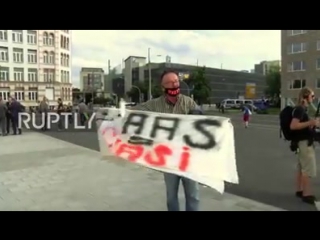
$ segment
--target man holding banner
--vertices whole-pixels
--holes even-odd
[[[224,182],[238,183],[238,176],[236,166],[234,135],[234,130],[229,118],[217,116],[209,116],[199,115],[200,109],[191,98],[180,94],[179,77],[174,71],[167,71],[162,74],[161,83],[164,93],[161,97],[151,100],[136,107],[132,110],[126,109],[125,104],[120,102],[120,109],[112,108],[100,109],[96,115],[100,152],[103,158],[112,161],[110,157],[115,156],[117,160],[124,159],[134,164],[158,171],[163,172],[165,181],[167,200],[167,207],[169,211],[179,211],[178,191],[181,179],[184,187],[187,211],[199,211],[199,183],[203,184],[216,190],[220,193],[224,193]]]
[[[164,92],[164,95],[158,98],[153,99],[135,107],[135,109],[140,110],[164,113],[175,114],[188,114],[197,108],[197,105],[193,99],[187,96],[180,94],[180,85],[179,76],[176,72],[172,71],[165,71],[161,76],[161,85]],[[199,187],[198,183],[190,179],[173,174],[169,173],[164,173],[164,179],[166,187],[167,205],[168,211],[178,211],[180,210],[179,206],[178,193],[180,182],[181,179],[183,184],[186,202],[186,211],[199,211]]]

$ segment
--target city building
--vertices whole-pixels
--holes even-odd
[[[261,98],[264,94],[266,86],[265,76],[261,74],[257,74],[223,69],[206,68],[206,77],[209,80],[212,91],[210,99],[211,103],[219,102],[227,98],[237,98],[242,96],[248,98]],[[124,79],[124,89],[122,92],[126,93],[131,90],[132,86],[137,86],[139,82],[149,81],[149,65],[145,64],[146,60],[145,58],[135,56],[135,57],[130,57],[125,60]],[[189,78],[192,73],[199,67],[196,66],[172,63],[164,62],[166,63],[150,63],[152,85],[160,85],[160,76],[164,70],[169,69],[175,70],[179,73],[181,80],[181,91],[183,94],[190,95],[191,90],[184,80]],[[135,61],[131,60],[134,58]]]
[[[109,65],[109,69],[108,74],[105,74],[104,77],[104,92],[110,95],[113,93],[114,93],[113,88],[113,80],[116,79],[123,78],[123,73],[122,64],[120,64],[117,66],[111,69],[110,63]]]
[[[83,92],[89,92],[87,93],[93,92],[100,93],[100,94],[104,92],[104,71],[102,68],[98,68],[82,67],[80,71],[80,91]]]
[[[72,55],[71,50],[72,39],[71,34],[71,30],[0,30],[0,96],[6,101],[10,96],[14,97],[26,107],[37,106],[39,100],[46,96],[51,106],[56,105],[57,98],[62,98],[65,103],[72,102],[71,65],[71,59]]]
[[[320,30],[281,30],[281,62],[282,66],[281,73],[281,101],[282,106],[295,104],[297,99],[299,90],[305,86],[311,87],[315,92],[316,99],[314,103],[317,104],[320,94]]]
[[[263,61],[259,63],[254,65],[254,73],[266,75],[272,67],[279,67],[279,69],[281,65],[281,61],[279,60],[276,60],[272,61]]]

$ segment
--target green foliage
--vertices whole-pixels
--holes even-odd
[[[280,102],[281,86],[281,78],[280,67],[278,66],[273,66],[269,71],[266,76],[266,81],[267,87],[265,91],[265,94],[270,97],[275,104],[275,105],[280,106]]]
[[[136,87],[132,87],[130,91],[127,92],[127,96],[132,99],[133,102],[140,102],[141,97],[143,97],[139,95],[142,94],[144,97],[147,94],[148,90],[148,86],[145,84],[147,83],[139,82],[135,85],[134,86]],[[139,91],[138,89],[139,87]]]
[[[209,102],[210,92],[211,94],[211,88],[209,84],[208,80],[205,76],[206,71],[206,67],[204,66],[197,68],[197,69],[186,82],[190,87],[192,89],[191,94],[192,94],[195,101],[200,105],[204,104]]]
[[[163,91],[160,85],[157,85],[153,86],[152,90],[152,94],[153,98],[157,98],[161,96],[163,93]]]
[[[281,78],[280,67],[276,66],[273,66],[269,71],[266,76],[266,80],[267,88],[265,92],[268,95],[272,97],[278,96],[280,95],[281,85]]]

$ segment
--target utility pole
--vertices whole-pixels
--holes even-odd
[[[92,88],[91,86],[92,93],[92,97],[91,100],[93,104],[94,94],[94,89],[95,81],[94,70],[92,73],[92,86],[91,84]]]
[[[109,58],[108,63],[108,73],[107,82],[104,84],[107,84],[108,87],[104,89],[110,89],[108,90],[112,93],[113,92],[112,87],[112,77],[114,76],[111,76],[111,62]],[[106,97],[105,95],[104,97]]]
[[[152,83],[151,68],[151,64],[150,53],[151,49],[149,47],[148,49],[148,62],[149,78],[149,100],[153,99],[152,98]]]
[[[108,63],[108,75],[110,75],[111,71],[111,62],[109,58]]]

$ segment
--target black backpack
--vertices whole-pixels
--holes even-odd
[[[293,113],[294,107],[290,106],[286,106],[280,113],[280,138],[281,138],[283,134],[285,140],[291,141],[293,137],[292,130],[290,129],[290,125],[293,117]]]

